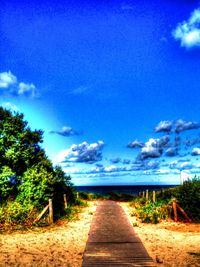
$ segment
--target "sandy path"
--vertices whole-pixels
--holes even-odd
[[[154,225],[155,224],[143,224],[138,222],[134,216],[131,216],[132,210],[126,202],[120,205],[122,205],[132,224],[136,224],[139,226],[133,227],[138,234],[146,248],[148,252],[153,259],[157,266],[164,267],[195,267],[200,266],[200,224],[185,224],[170,222],[165,222]]]
[[[36,229],[29,232],[25,231],[24,233],[18,231],[10,233],[0,234],[0,267],[13,266],[57,266],[76,267],[80,267],[82,263],[82,256],[84,251],[93,214],[96,208],[96,203],[92,202],[89,207],[84,208],[82,212],[79,215],[79,219],[74,221],[69,222],[65,221],[51,227],[43,229]]]

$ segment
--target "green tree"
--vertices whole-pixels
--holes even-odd
[[[32,203],[37,206],[48,201],[48,199],[53,197],[54,185],[56,181],[55,180],[53,174],[53,172],[49,172],[45,167],[39,164],[31,167],[25,171],[21,179],[21,183],[19,187],[19,192],[18,199],[22,202],[28,202]]]
[[[13,190],[14,189],[14,185],[13,182],[15,178],[15,173],[7,166],[3,166],[0,171],[0,201],[5,199],[8,198],[8,197]]]
[[[15,113],[0,107],[0,188],[0,199],[7,199],[11,193],[15,193],[14,197],[23,202],[33,203],[35,205],[39,205],[48,200],[48,198],[56,196],[59,191],[60,195],[68,190],[70,191],[71,186],[70,177],[65,174],[60,167],[53,167],[53,165],[46,155],[44,149],[41,147],[43,131],[37,130],[32,131],[25,120],[23,114]]]
[[[18,176],[22,175],[25,170],[31,166],[41,161],[45,156],[45,151],[39,146],[43,141],[42,137],[43,133],[41,130],[36,130],[32,131],[28,126],[28,124],[24,119],[23,114],[15,113],[17,114],[12,114],[12,112],[4,109],[0,106],[0,166],[9,166],[16,174]]]

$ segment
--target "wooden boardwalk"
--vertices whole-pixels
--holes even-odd
[[[152,259],[148,254],[140,239],[134,230],[127,217],[124,211],[120,205],[113,201],[101,201],[98,206],[93,218],[85,251],[83,259],[82,267],[86,267],[115,266],[120,267],[124,266],[128,267],[135,266],[155,266]]]

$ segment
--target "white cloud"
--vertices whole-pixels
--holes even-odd
[[[102,155],[101,150],[102,150],[104,146],[104,142],[102,141],[98,141],[98,142],[90,144],[86,142],[84,142],[80,144],[74,144],[68,149],[61,151],[57,156],[57,157],[56,161],[61,163],[66,162],[71,162],[88,163],[92,163],[98,161],[99,161],[102,159]]]
[[[158,141],[156,139],[152,138],[150,138],[145,144],[145,145],[141,150],[141,155],[140,153],[141,159],[151,158],[160,157],[162,153],[162,152],[158,146]]]
[[[1,89],[0,93],[14,96],[28,96],[32,98],[34,98],[38,96],[36,87],[35,86],[33,83],[29,83],[19,82],[17,81],[17,77],[13,75],[9,70],[8,72],[4,72],[0,73],[0,89]]]
[[[157,139],[151,138],[145,143],[144,148],[143,146],[140,153],[140,157],[143,161],[143,159],[152,158],[160,157],[161,156],[163,152],[163,148],[167,146],[170,140],[169,136],[167,135]]]
[[[170,170],[166,169],[159,169],[155,171],[159,174],[169,174],[170,172]]]
[[[61,130],[55,131],[50,131],[51,134],[57,134],[62,136],[67,137],[75,135],[79,135],[82,134],[71,127],[67,126],[63,126]]]
[[[137,140],[134,141],[129,143],[128,143],[127,147],[132,148],[140,148],[144,146],[144,143]]]
[[[147,170],[152,169],[157,169],[158,168],[160,164],[159,161],[151,161],[147,162],[147,163],[145,167],[145,169],[149,169]]]
[[[168,148],[165,152],[165,155],[169,157],[172,157],[177,155],[178,153],[178,151],[176,147],[172,147]]]
[[[110,172],[119,171],[119,167],[118,167],[114,165],[111,165],[104,168],[105,173],[106,172]]]
[[[178,161],[176,160],[172,161],[171,161],[168,166],[169,166],[170,169],[176,169],[178,164]]]
[[[5,89],[10,87],[11,86],[15,85],[17,83],[17,79],[16,76],[14,76],[9,70],[8,72],[4,72],[0,73],[0,88]]]
[[[31,96],[32,98],[36,97],[36,89],[35,85],[31,83],[31,84],[26,83],[22,82],[20,82],[18,86],[18,95],[22,95]]]
[[[12,103],[8,102],[4,102],[3,104],[2,102],[2,107],[9,110],[17,112],[18,111],[19,111],[18,107]]]
[[[176,40],[180,40],[181,44],[182,47],[191,48],[196,47],[200,47],[200,8],[199,8],[195,10],[194,10],[188,20],[178,24],[177,28],[172,32],[172,34]]]
[[[193,148],[192,151],[192,155],[195,156],[200,155],[200,148]]]
[[[195,166],[193,164],[187,161],[182,163],[181,163],[179,167],[179,169],[184,170],[191,169]]]
[[[156,131],[154,132],[170,132],[172,128],[172,121],[160,121],[158,125],[156,126],[154,130]]]
[[[180,119],[176,121],[175,128],[175,132],[178,133],[188,130],[191,130],[200,128],[200,124],[197,122],[189,121],[185,121],[181,119]]]

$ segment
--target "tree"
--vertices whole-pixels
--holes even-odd
[[[14,188],[14,184],[13,182],[15,178],[15,174],[8,166],[4,166],[1,168],[0,175],[0,201],[5,199],[8,198],[8,197],[13,190]]]
[[[37,130],[32,131],[25,120],[23,114],[15,113],[0,107],[0,188],[0,197],[5,200],[13,191],[18,200],[28,202],[37,205],[41,204],[57,194],[58,189],[61,194],[71,187],[70,177],[66,176],[60,167],[53,167],[53,165],[46,155],[44,149],[42,149],[40,145],[43,141],[42,134],[43,136],[43,131]]]
[[[12,112],[4,109],[0,106],[0,166],[9,166],[16,174],[18,176],[22,175],[24,171],[26,171],[28,167],[33,165],[41,161],[45,157],[45,153],[43,149],[42,150],[39,144],[43,142],[42,138],[43,132],[40,130],[30,131],[32,130],[28,127],[28,123],[24,119],[23,114],[15,113],[17,114],[12,114]]]
[[[45,167],[39,164],[38,164],[31,167],[24,172],[21,180],[21,184],[19,185],[19,189],[18,200],[25,202],[33,203],[36,207],[37,206],[48,201],[48,199],[53,197],[53,191],[54,187],[53,186],[56,181],[55,180],[53,174],[53,172],[49,172]]]

